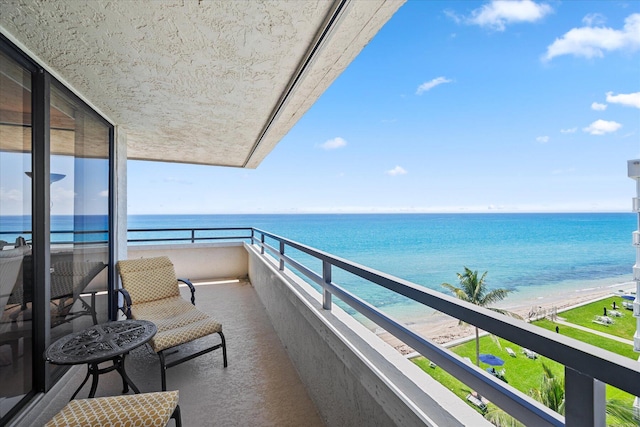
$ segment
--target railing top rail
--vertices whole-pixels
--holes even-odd
[[[187,227],[181,228],[177,227],[175,228],[131,228],[126,231],[131,232],[156,232],[160,231],[164,232],[171,231],[234,231],[243,230],[250,231],[254,228],[250,227]]]

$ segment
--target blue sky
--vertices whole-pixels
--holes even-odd
[[[636,187],[627,176],[626,161],[640,157],[640,1],[510,1],[506,2],[440,1],[407,2],[271,153],[256,170],[132,161],[128,165],[128,214],[175,213],[434,212],[505,212],[630,211]]]

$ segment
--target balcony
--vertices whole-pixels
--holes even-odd
[[[605,425],[604,384],[608,383],[635,395],[640,394],[640,369],[637,362],[569,338],[545,331],[521,321],[508,318],[260,230],[245,229],[197,243],[177,243],[158,245],[129,245],[128,258],[166,254],[173,260],[179,277],[186,277],[198,283],[195,303],[223,323],[229,349],[229,367],[224,370],[219,355],[215,352],[168,370],[169,389],[179,389],[184,425],[206,425],[210,420],[229,425],[490,425],[480,414],[427,375],[339,307],[334,300],[339,299],[425,356],[506,411],[528,425]],[[447,350],[430,342],[343,289],[332,280],[332,271],[345,271],[401,294],[528,348],[565,365],[567,418],[562,417]],[[64,405],[84,376],[84,366],[72,370],[19,421],[18,425],[42,424]],[[149,350],[142,348],[133,352],[127,360],[127,371],[142,391],[155,391],[160,389],[159,362]],[[100,379],[98,395],[120,394],[120,379],[114,374]],[[308,265],[319,266],[320,275]]]

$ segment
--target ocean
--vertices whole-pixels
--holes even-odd
[[[486,283],[491,288],[505,288],[512,291],[500,306],[507,308],[526,305],[532,306],[551,298],[587,290],[610,288],[614,290],[632,279],[632,267],[635,262],[635,250],[631,244],[631,235],[637,228],[637,216],[631,213],[564,213],[560,214],[338,214],[224,215],[142,215],[129,217],[129,228],[204,227],[255,227],[435,290],[443,291],[442,282],[458,284],[456,272],[463,272],[465,266],[481,273],[487,271]],[[415,322],[430,315],[431,311],[405,298],[348,274],[333,271],[333,280],[403,322]],[[319,273],[320,265],[306,265]]]
[[[638,227],[636,214],[630,213],[563,213],[559,214],[319,214],[225,215],[134,215],[129,217],[129,228],[255,227],[432,289],[443,291],[442,282],[457,284],[456,272],[462,272],[465,266],[481,273],[487,271],[486,283],[491,288],[506,288],[512,291],[500,306],[507,308],[535,304],[550,298],[592,289],[617,289],[632,279],[632,267],[635,262],[635,250],[631,244],[631,235]],[[402,321],[412,322],[429,316],[431,312],[418,304],[349,274],[334,270],[332,280]],[[28,222],[24,217],[0,217],[0,231],[27,229]],[[76,220],[75,229],[105,229],[106,218],[97,216]],[[68,230],[73,228],[73,217],[51,217],[53,230]],[[299,259],[318,274],[321,270],[320,262]],[[54,238],[69,239],[71,235],[53,234]]]

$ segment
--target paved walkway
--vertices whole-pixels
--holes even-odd
[[[634,342],[630,340],[616,336],[603,332],[592,329],[579,325],[556,319],[555,323],[566,326],[585,331],[591,333],[599,335],[603,337],[618,341],[633,346]]]

